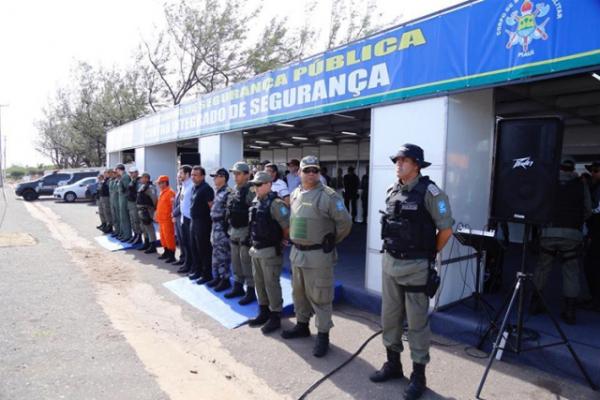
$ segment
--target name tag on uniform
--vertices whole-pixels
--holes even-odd
[[[416,203],[403,203],[402,206],[402,210],[414,211],[418,210],[418,204]]]

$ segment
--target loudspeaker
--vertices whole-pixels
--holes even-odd
[[[551,221],[553,211],[555,194],[558,186],[558,178],[564,128],[562,120],[556,117],[499,119],[496,125],[496,136],[494,161],[492,178],[491,219],[499,221],[506,221],[542,225]]]
[[[180,161],[180,165],[186,165],[186,164],[191,166],[200,165],[200,153],[194,152],[186,152],[184,153],[180,153],[179,157]]]

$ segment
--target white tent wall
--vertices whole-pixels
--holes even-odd
[[[207,136],[203,136],[198,139],[198,144],[201,160],[201,164],[205,169],[207,174],[221,167],[228,169],[232,167],[234,163],[243,159],[243,138],[241,132],[229,132],[231,133],[218,134]],[[230,176],[229,185],[234,186],[232,173]],[[209,176],[206,181],[212,185],[214,181]]]
[[[168,175],[170,185],[175,191],[176,187],[176,179],[178,163],[177,154],[177,146],[176,142],[172,142],[159,145],[136,148],[135,153],[136,167],[141,171],[148,172],[151,176],[152,180],[156,180],[161,175]]]

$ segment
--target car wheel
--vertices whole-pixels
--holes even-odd
[[[38,197],[37,193],[35,191],[31,190],[28,190],[24,192],[22,196],[26,201],[33,201],[37,199]]]
[[[65,194],[64,197],[65,202],[66,202],[70,203],[75,201],[77,197],[75,193],[71,192],[69,192]]]

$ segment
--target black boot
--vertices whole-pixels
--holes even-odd
[[[169,250],[165,248],[164,249],[163,254],[159,256],[158,259],[161,260],[167,259],[169,255]]]
[[[529,314],[532,315],[538,315],[544,313],[545,311],[543,304],[541,299],[535,291],[532,296],[530,305],[529,310]]]
[[[281,336],[285,339],[292,339],[297,338],[308,337],[311,335],[309,327],[307,322],[298,322],[292,329],[282,331]]]
[[[173,265],[180,266],[184,265],[185,263],[185,258],[182,256],[181,255],[179,260],[180,261],[178,261],[174,263],[173,264]]]
[[[107,224],[105,228],[103,230],[104,233],[107,234],[112,233],[113,229],[112,225],[111,224]]]
[[[111,233],[111,237],[114,237],[115,238],[119,236],[119,234],[116,230],[115,232]]]
[[[234,285],[232,290],[223,296],[228,299],[229,299],[237,297],[245,296],[245,292],[243,288],[243,284],[238,282],[234,282]]]
[[[144,251],[147,250],[150,246],[149,240],[147,240],[144,236],[143,241],[143,246],[140,247],[136,250],[140,251]]]
[[[142,244],[144,241],[143,235],[141,234],[137,234],[136,240],[132,243],[135,245]]]
[[[220,282],[217,286],[214,287],[214,291],[217,292],[221,292],[230,288],[231,287],[231,283],[229,278],[222,278]]]
[[[209,273],[202,274],[204,275],[196,282],[199,285],[207,284],[213,280],[212,274],[210,271]]]
[[[313,355],[318,358],[324,357],[327,353],[329,348],[329,333],[318,332],[318,333],[313,351]]]
[[[425,364],[413,363],[413,371],[410,377],[409,383],[405,391],[405,400],[416,400],[420,398],[424,393],[426,389]]]
[[[265,325],[262,326],[261,330],[263,334],[267,334],[279,329],[281,325],[281,313],[279,312],[270,312],[270,315],[268,320]]]
[[[177,270],[177,273],[182,274],[186,274],[190,272],[190,268],[185,266],[183,266]]]
[[[369,379],[373,382],[383,382],[387,381],[391,379],[400,379],[404,378],[402,367],[400,359],[400,353],[387,348],[386,350],[387,356],[387,362],[384,363],[381,369],[370,375]]]
[[[166,263],[171,263],[175,261],[176,261],[175,254],[176,253],[172,250],[168,250],[168,255],[166,259],[163,261]]]
[[[572,325],[576,325],[576,298],[570,298],[564,297],[564,308],[561,314],[561,317],[566,324]]]
[[[195,272],[187,277],[191,280],[197,280],[201,278],[202,278],[202,274],[199,272]]]
[[[106,224],[104,223],[100,224],[102,225],[96,226],[96,229],[103,230],[105,228]]]
[[[270,316],[270,312],[268,306],[266,305],[260,305],[259,308],[259,314],[254,318],[249,320],[249,326],[253,327],[258,326],[265,324],[268,320]]]
[[[137,234],[132,234],[134,235],[130,237],[126,242],[130,244],[133,244],[137,239]]]
[[[143,252],[146,254],[152,254],[157,252],[156,245],[152,242],[148,248],[148,249]]]
[[[221,279],[218,275],[217,277],[213,279],[206,283],[207,286],[213,288],[217,286],[220,283]]]
[[[247,305],[253,303],[257,299],[255,291],[255,288],[251,286],[247,286],[246,293],[244,297],[238,301],[238,304],[243,305]]]

